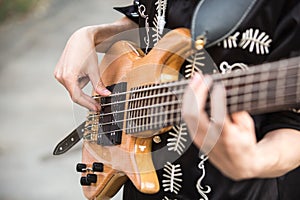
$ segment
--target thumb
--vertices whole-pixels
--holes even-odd
[[[245,111],[240,111],[242,112],[233,113],[231,116],[233,123],[237,124],[241,127],[248,130],[252,131],[256,131],[254,129],[254,123],[252,117]]]
[[[110,95],[111,93],[104,85],[102,81],[98,72],[98,70],[95,71],[97,72],[92,72],[88,75],[95,91],[95,92],[99,94],[99,95],[106,96]]]

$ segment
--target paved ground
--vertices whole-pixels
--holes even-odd
[[[126,5],[132,0],[91,0],[85,1],[81,0],[45,0],[46,1],[38,10],[22,20],[0,27],[0,132],[0,200],[51,200],[55,199],[64,200],[77,200],[84,199],[79,183],[80,175],[75,172],[75,165],[81,158],[80,145],[65,155],[58,157],[52,156],[52,151],[56,143],[66,135],[68,131],[74,128],[75,124],[73,116],[73,106],[64,88],[55,81],[53,75],[53,70],[67,39],[73,31],[85,25],[98,24],[111,21],[122,16],[111,9],[113,5]],[[76,113],[83,111],[76,107]],[[79,116],[75,114],[77,120],[81,120]],[[114,199],[120,199],[119,195]]]

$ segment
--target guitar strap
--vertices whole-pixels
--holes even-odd
[[[204,40],[206,48],[215,45],[229,36],[234,32],[251,12],[257,0],[202,0],[197,6],[193,15],[191,27],[191,32],[193,41]]]
[[[66,152],[70,149],[77,143],[82,139],[84,132],[84,130],[85,122],[84,122],[75,129],[67,136],[60,142],[57,144],[53,152],[53,155],[60,155]]]

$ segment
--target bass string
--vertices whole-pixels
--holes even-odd
[[[99,127],[104,126],[112,125],[131,121],[140,120],[144,119],[145,122],[150,117],[157,117],[164,118],[169,121],[166,122],[178,122],[178,118],[176,120],[165,117],[165,115],[173,114],[177,114],[179,117],[181,112],[181,108],[176,101],[175,105],[179,107],[178,108],[158,113],[151,114],[151,115],[135,117],[133,118],[129,118],[125,120],[119,120],[117,121],[104,123],[100,125],[98,123],[85,127],[86,129],[90,128],[94,125]],[[280,104],[284,107],[296,103],[294,102],[296,101],[289,97],[291,97],[295,95],[294,93],[290,93],[280,96],[280,98],[288,99],[285,101],[287,102]],[[254,99],[249,101],[240,101],[232,103],[226,104],[229,106],[235,106],[237,107],[242,104],[247,105],[247,103],[253,103]],[[259,105],[254,108],[257,110],[262,110],[266,109],[266,105]],[[209,105],[205,107],[206,110],[210,110],[209,104],[205,105]],[[145,124],[144,127],[152,125],[153,124]],[[127,130],[131,127],[127,127],[126,129],[119,129],[122,130]],[[100,133],[103,134],[107,134],[111,132],[103,132],[105,133]],[[159,122],[155,125],[163,124],[160,122]],[[267,101],[272,99],[273,98],[268,98]],[[162,107],[156,106],[156,108],[160,108]],[[143,125],[142,125],[138,127],[143,127]],[[271,106],[273,105],[268,105]],[[162,123],[164,124],[165,122]],[[137,127],[132,127],[135,128]]]
[[[284,79],[291,78],[295,78],[299,76],[299,73],[295,73],[291,74],[287,77],[288,76],[281,76],[279,77],[277,76],[283,73],[279,73],[280,71],[278,72],[277,72],[271,76],[267,76],[265,75],[265,77],[269,77],[267,79],[263,79],[260,77],[264,75],[260,71],[260,76],[252,76],[255,77],[259,77],[257,78],[252,80],[239,76],[238,77],[236,73],[235,79],[230,79],[228,77],[224,77],[224,75],[217,74],[217,75],[213,74],[213,79],[215,82],[219,82],[223,83],[226,87],[240,87],[242,83],[243,84],[261,82],[266,82],[276,80],[278,81],[278,78]],[[109,96],[110,97],[119,97],[126,94],[137,95],[142,92],[157,91],[157,90],[162,89],[168,88],[168,90],[173,87],[172,94],[176,94],[176,87],[185,88],[190,82],[190,80],[184,80],[182,81],[165,83],[158,85],[151,86],[140,89],[130,90],[131,91],[116,93]],[[108,103],[106,104],[101,104],[101,106],[113,106],[124,103],[141,100],[141,98],[130,98],[132,99]],[[142,97],[143,99],[154,98],[158,96],[156,95],[151,95],[153,96],[146,97]],[[274,70],[272,71],[264,71],[264,73],[268,75],[272,72],[276,72]],[[108,98],[106,97],[94,96],[94,99],[104,98]],[[295,66],[295,68],[289,68],[291,69],[289,70],[294,69],[298,66]],[[232,78],[235,76],[230,76],[230,78]],[[240,81],[236,81],[237,78]],[[157,94],[160,95],[165,95],[163,94]],[[244,82],[240,82],[243,81],[244,79]],[[283,69],[280,70],[282,71]]]
[[[256,84],[252,85],[252,89],[250,90],[247,89],[248,85],[243,85],[238,88],[231,88],[227,89],[227,99],[233,99],[236,97],[243,100],[244,96],[249,96],[250,93],[252,97],[253,96],[259,96],[259,98],[249,99],[252,101],[256,101],[260,99],[263,99],[259,94],[265,93],[269,95],[271,99],[272,98],[277,98],[275,89],[284,89],[288,92],[296,92],[297,88],[300,88],[300,83],[295,85],[296,84],[289,84],[284,87],[278,87],[275,85],[262,89],[259,87],[262,83],[254,83]],[[142,106],[135,108],[130,108],[126,110],[116,110],[112,112],[102,113],[98,113],[92,114],[88,116],[88,119],[96,117],[104,117],[110,115],[118,114],[127,112],[128,111],[137,111],[150,108],[154,108],[156,105],[155,103],[154,105],[150,105]],[[160,97],[164,97],[170,95],[168,94],[161,94],[159,95],[152,95],[151,98],[146,97],[134,99],[128,102],[138,101]],[[184,93],[184,90],[179,91],[181,92],[177,92],[179,101],[175,102],[176,103],[181,101],[179,100],[181,100]],[[159,103],[158,107],[159,106],[174,104],[174,103],[174,102],[170,101],[168,102]],[[115,105],[118,104],[117,102]]]

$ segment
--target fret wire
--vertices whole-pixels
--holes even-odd
[[[140,112],[139,114],[140,110],[141,109],[137,109],[136,111],[135,109],[135,114],[136,112],[135,118],[138,116],[140,116]],[[137,102],[137,107],[140,107],[141,101],[141,99],[139,100]],[[139,97],[142,98],[142,92],[138,92],[138,100],[139,98]],[[139,121],[135,122],[137,123],[137,125],[139,125]],[[135,131],[140,131],[138,129]],[[136,126],[137,129],[138,126]]]
[[[245,102],[247,103],[251,103],[261,100],[258,98],[256,99],[251,99],[248,101],[243,101],[243,100],[235,102],[237,101],[232,102],[230,99],[227,99],[227,107],[230,107],[244,104]],[[277,98],[284,98],[289,100],[285,100],[285,102],[289,102],[289,104],[297,104],[297,100],[296,102],[295,99],[291,98],[290,99],[287,97],[291,97],[295,96],[295,94],[294,92],[290,92],[292,93],[285,94]],[[205,110],[210,110],[210,104],[209,101],[206,105]],[[258,108],[260,109],[266,107],[266,106],[256,106],[252,109],[256,109]],[[269,100],[273,98],[274,97],[269,96],[267,100]],[[237,109],[233,109],[231,110],[238,111]],[[271,106],[267,104],[265,104],[268,106]],[[282,104],[277,104],[280,105]],[[299,104],[299,101],[298,102]]]
[[[130,102],[137,103],[137,101],[141,100],[150,99],[154,99],[158,97],[170,96],[172,94],[172,96],[175,96],[173,93],[168,93],[166,94],[152,95],[148,97],[140,97],[133,99],[126,100],[117,102],[117,103],[111,105],[116,105],[124,103],[128,103]],[[113,112],[109,113],[101,113],[94,116],[105,116],[117,113],[120,113],[118,112]],[[175,93],[177,94],[176,96],[180,96],[180,97],[184,94],[184,90],[179,90]],[[125,111],[133,111],[132,109],[128,109]],[[137,105],[133,106],[130,107],[140,107]]]
[[[170,119],[166,118],[168,119],[165,119],[164,123],[168,123],[175,122],[179,123],[179,120]],[[169,113],[175,112],[177,113],[181,112],[181,106],[180,108],[170,111],[166,111]],[[294,104],[296,103],[292,100],[294,99],[289,99],[288,103],[284,104],[287,105]],[[134,119],[129,119],[125,120],[120,120],[115,122],[115,123],[119,123],[130,120],[136,120]],[[159,121],[154,124],[152,122],[151,126],[156,125],[164,125]],[[148,126],[146,125],[148,124],[144,125],[143,124],[133,128],[138,129],[137,128],[141,129],[141,127]],[[259,110],[265,108],[265,106],[263,106],[255,108],[255,110]],[[282,96],[282,98],[295,95],[294,93],[290,94],[285,95],[287,96]],[[126,129],[120,129],[123,130],[131,130],[132,128],[133,127],[126,127]],[[102,124],[102,126],[109,125],[113,124],[111,123],[104,123],[106,124]],[[160,114],[162,113],[158,113],[151,115],[152,116],[162,115]],[[230,109],[231,104],[227,104],[228,109]],[[111,132],[104,132],[100,134],[106,134]],[[90,128],[90,126],[86,127],[84,128]],[[163,114],[166,114],[166,112],[163,112]],[[145,116],[148,117],[150,116]],[[242,101],[241,103],[243,103]],[[142,117],[141,115],[140,117]]]
[[[289,68],[288,70],[296,68],[297,66],[298,71],[298,75],[299,73],[299,64],[296,66],[293,66],[295,68]],[[163,84],[159,86],[163,88],[164,87],[165,89],[168,84]],[[278,69],[277,72],[278,75],[278,72],[287,69],[285,68],[281,69],[282,67]],[[219,80],[226,79],[226,77],[224,76],[220,77],[222,76],[219,76]],[[275,73],[276,71],[276,70],[273,70],[272,68],[271,72],[267,71],[266,73]],[[260,74],[260,75],[264,73],[260,71],[257,73]],[[181,84],[175,84],[181,86],[186,86],[182,84]],[[169,84],[173,87],[175,85],[172,83]],[[250,73],[246,73],[245,75],[249,76]],[[233,79],[231,80],[234,80],[234,76],[229,77]],[[139,87],[139,90],[144,91],[143,89],[146,89],[144,88],[140,89]],[[121,93],[117,93],[119,94],[115,94],[117,95],[121,95]],[[149,90],[150,90],[150,88],[146,88]],[[215,80],[218,80],[216,77]],[[186,85],[188,82],[185,82]],[[300,86],[298,85],[297,85],[298,87]],[[277,67],[275,68],[277,69]],[[145,87],[147,87],[146,85]],[[132,94],[134,94],[133,92]]]
[[[157,98],[150,98],[149,101],[149,105],[155,105],[155,99]],[[154,119],[154,117],[150,117],[149,120],[149,125],[148,123],[149,129],[151,129],[151,124],[153,123]],[[154,110],[152,106],[149,110],[148,108],[148,113],[150,114],[154,112]],[[155,95],[154,94],[154,90],[150,90],[149,92],[149,96]]]
[[[116,111],[109,113],[103,113],[92,115],[92,117],[97,117],[101,116],[101,117],[113,114],[117,114],[129,111],[130,113],[136,111],[140,109],[143,109],[155,106],[156,105],[149,105],[151,106],[142,107],[132,106],[136,108],[130,108],[126,110],[120,111]],[[236,90],[236,88],[231,88],[226,90],[227,94],[227,99],[234,99],[243,95],[246,95],[250,93],[247,93],[239,94],[235,92],[231,92]],[[287,85],[284,87],[277,87],[278,90],[282,89],[289,90],[292,88],[300,87],[299,86],[300,83],[296,85],[292,84]],[[256,94],[257,93],[262,92],[261,88],[259,87],[260,83],[257,83],[252,87],[256,88],[251,91],[252,94]],[[174,102],[165,102],[159,105],[160,106],[166,106],[171,104]],[[273,91],[276,87],[267,87],[265,91],[269,90]],[[181,94],[176,95],[181,97],[184,93],[184,91],[181,91]],[[247,87],[247,85],[245,85],[241,87]],[[138,114],[136,114],[132,116],[136,116]],[[161,97],[161,95],[157,95],[160,97]],[[141,98],[136,98],[139,99],[143,99]],[[252,99],[250,100],[254,100],[256,99]],[[181,99],[183,98],[178,98]],[[233,95],[234,94],[236,95]]]
[[[120,129],[120,131],[129,131],[129,133],[132,129],[131,127],[128,127]],[[107,131],[106,132],[98,133],[95,134],[99,135],[97,134],[101,135],[110,134],[111,132],[112,131]],[[151,125],[156,126],[160,126],[162,125],[161,122],[157,121],[159,122],[157,122]],[[143,124],[139,126],[136,128],[142,129],[146,127],[147,127],[147,125],[143,125]],[[168,120],[165,122],[169,123],[174,122],[169,120],[171,119],[166,119]],[[179,120],[175,122],[177,123],[178,121],[178,123],[181,122]],[[175,111],[178,112],[180,112],[180,110]]]
[[[167,95],[171,95],[178,94],[176,93],[182,94],[182,91],[186,88],[182,88],[182,90],[178,90],[174,91],[173,90],[170,92],[164,93],[160,93],[155,95],[151,95],[143,97],[141,97],[133,98],[117,102],[118,103],[114,103],[100,104],[102,107],[109,106],[111,106],[124,103],[129,102],[133,102],[133,101],[146,99],[158,97],[162,97]]]
[[[123,120],[115,121],[115,123],[122,123],[128,121],[133,121],[138,119],[138,120],[142,118],[144,118],[156,116],[168,114],[175,112],[177,112],[175,113],[181,112],[181,108],[178,108],[178,109],[167,111],[165,111],[161,113],[155,113],[151,115],[144,116],[140,116],[133,118],[125,120]],[[106,123],[102,123],[101,126],[104,126],[110,125],[114,124],[112,122],[108,122]],[[168,119],[168,118],[164,120],[165,123],[165,120],[170,120],[167,122],[172,122],[175,120],[173,119]],[[156,125],[160,125],[158,124],[163,123],[162,121],[158,121],[157,120]],[[86,129],[91,127],[92,126],[87,126],[85,127]],[[100,125],[101,124],[97,125],[100,126]],[[144,125],[147,126],[147,124]],[[124,129],[119,129],[122,130]],[[106,131],[105,133],[107,133]]]
[[[287,85],[289,86],[285,88],[279,88],[281,89],[285,89],[290,92],[289,95],[290,95],[294,94],[295,96],[295,88],[299,87],[300,85],[300,83],[298,84]],[[235,99],[233,98],[238,97],[243,95],[245,94],[239,94],[235,95],[227,95],[226,99],[228,100],[232,99]],[[262,91],[258,89],[251,92],[253,94],[257,94]],[[250,99],[250,101],[259,100],[259,98],[253,99],[254,98]],[[265,92],[266,91],[267,91],[271,88],[266,88]],[[269,97],[269,98],[273,98],[274,95],[270,96]],[[283,97],[286,95],[284,94],[280,95]],[[227,94],[229,93],[228,91]],[[234,100],[230,100],[232,101]],[[289,89],[286,89],[287,88]]]
[[[297,74],[293,74],[286,76],[279,75],[281,76],[279,77],[277,77],[277,73],[276,75],[274,75],[270,77],[269,78],[262,81],[261,82],[259,78],[258,77],[257,81],[251,81],[253,82],[248,81],[242,84],[241,84],[234,79],[230,80],[232,82],[230,82],[226,85],[225,86],[229,87],[233,87],[245,84],[253,83],[252,84],[258,83],[265,82],[275,81],[279,79],[277,78],[283,79],[290,78],[296,78],[297,76]],[[245,78],[246,80],[246,77]]]
[[[243,85],[237,88],[238,87],[230,88],[226,89],[227,96],[239,96],[245,94],[256,92],[262,91],[260,85],[262,84],[260,83],[255,83],[257,84],[252,84],[252,88],[254,88],[249,92],[239,93],[235,92],[240,88],[250,87],[247,85]],[[284,89],[288,90],[288,89],[296,87],[298,85],[293,84],[289,84],[287,85],[278,87],[274,86],[272,86],[264,89],[270,90],[275,93],[275,89]],[[263,82],[266,83],[268,82]],[[276,81],[275,79],[274,81]],[[266,87],[265,85],[264,87]]]
[[[139,116],[134,118],[123,120],[115,121],[115,123],[120,123],[126,121],[134,120],[139,119],[145,117],[143,116]],[[146,117],[160,115],[168,114],[173,112],[173,109],[172,111],[166,111],[158,113],[151,115],[144,116]],[[285,98],[290,96],[294,96],[296,94],[292,93],[290,93],[282,96],[279,98]],[[178,101],[173,101],[175,102],[170,102],[173,103],[175,105],[179,105],[182,103]],[[233,105],[235,105],[228,102],[230,102],[230,98],[227,102],[227,105],[228,107]],[[291,97],[289,103],[297,103]],[[101,124],[103,125],[103,126],[112,124],[109,122]],[[153,107],[162,107],[161,104],[157,104],[157,106],[150,106]],[[240,101],[236,103],[234,104],[241,104],[245,101]],[[254,99],[250,100],[249,101],[249,102],[258,100],[260,99]],[[181,106],[180,108],[174,110],[181,110]],[[262,107],[257,107],[260,108],[264,108]],[[205,108],[209,109],[208,107]],[[208,103],[207,105],[209,105]]]
[[[247,76],[253,74],[259,74],[263,73],[267,71],[276,71],[280,72],[283,69],[288,68],[288,70],[291,70],[295,68],[299,68],[300,57],[296,57],[296,58],[289,59],[289,65],[281,66],[274,66],[278,63],[277,62],[268,64],[258,65],[254,67],[250,67],[248,70],[235,72],[226,74],[213,74],[211,75],[214,81],[221,81],[229,78],[233,79],[238,76],[243,77],[243,76]],[[182,80],[180,81],[164,83],[163,83],[156,85],[154,84],[153,86],[142,89],[130,90],[125,92],[115,93],[112,94],[108,97],[112,97],[120,95],[132,94],[136,92],[144,91],[145,89],[148,90],[158,89],[162,87],[174,87],[178,85],[181,86],[186,86],[189,84],[190,80]],[[96,99],[103,98],[106,98],[99,95],[96,95],[92,98]],[[272,65],[273,63],[273,67],[271,67]],[[300,73],[299,71],[298,74]]]
[[[125,110],[116,111],[108,113],[103,113],[92,115],[94,117],[102,117],[110,115],[120,114],[122,113],[134,111],[137,111],[148,108],[164,106],[168,106],[174,104],[174,103],[175,102],[170,101],[164,102],[159,104],[155,104],[138,107],[138,105],[136,108],[132,108]],[[181,103],[180,99],[179,101],[178,99],[175,103],[176,105],[177,101],[179,103]]]
[[[153,90],[160,89],[165,87],[170,88],[168,87],[173,87],[180,86],[185,87],[189,84],[190,80],[181,80],[179,81],[169,82],[157,84],[151,85],[145,85],[146,87],[144,89],[140,87],[136,87],[131,89],[131,90],[123,92],[117,93],[113,93],[107,97],[113,97],[117,96],[122,95],[132,94],[140,92],[145,92],[147,90]],[[96,99],[106,98],[104,95],[104,97],[99,95],[94,95],[93,98]]]
[[[163,122],[166,124],[169,123],[179,123],[180,121],[181,120],[166,119],[167,120]],[[143,124],[136,127],[139,128],[141,130],[145,127],[149,126],[147,124]],[[130,130],[133,128],[131,127],[127,127],[119,130],[124,131]],[[163,125],[161,122],[157,122],[153,124],[151,124],[152,126]],[[291,104],[290,103],[295,103],[291,100],[290,100],[291,102],[283,105],[283,106],[287,107]],[[176,113],[181,112],[181,109],[177,109],[171,112],[176,112]],[[101,132],[103,133],[98,133],[102,135],[112,133],[110,132]],[[263,109],[266,107],[259,107],[254,110],[257,110]],[[291,95],[295,95],[293,94],[290,94],[287,96]],[[168,111],[170,112],[172,111]],[[162,126],[161,128],[163,128]]]
[[[145,102],[144,106],[147,105],[149,105],[149,98],[148,98],[143,101]],[[148,118],[144,118],[144,120],[142,120],[142,123],[145,124],[150,124],[148,123],[147,122]],[[147,115],[148,114],[147,110],[149,109],[143,109],[143,115]],[[146,97],[149,96],[149,91],[150,93],[149,89],[145,94]]]
[[[277,107],[285,108],[286,106],[286,108],[291,106],[292,105],[298,104],[296,102],[291,99],[287,100],[286,99],[285,103],[276,105],[272,105],[268,104],[264,105],[260,105],[253,108],[253,107],[249,109],[244,109],[240,110],[232,109],[232,105],[227,105],[229,113],[232,113],[244,110],[249,112],[252,113],[254,111],[259,111],[263,110],[266,111],[267,109],[272,110],[273,110]],[[290,96],[294,96],[294,94],[290,94],[289,96],[288,94],[287,97]],[[240,102],[237,104],[242,104],[245,102]],[[286,96],[282,96],[281,98],[285,98]]]
[[[174,82],[170,82],[170,84],[175,83],[177,84],[170,86],[169,87],[181,86],[183,88],[187,86],[190,81],[188,80],[183,80],[185,81]],[[152,88],[153,89],[160,89],[165,87],[169,85],[167,84],[161,84],[163,85],[159,85],[159,87],[155,88],[157,87],[151,88],[153,87],[147,87],[144,89],[137,89],[136,92],[143,92],[148,91]],[[225,76],[220,74],[218,78],[213,78],[215,82],[219,82],[223,80],[224,78],[226,81],[226,77],[222,77]],[[228,84],[225,84],[231,87],[238,86],[236,85],[241,83],[236,82],[236,84],[229,84],[233,81],[236,81],[236,79],[230,79],[232,80],[228,80]],[[280,73],[276,73],[277,74],[270,77],[271,78],[264,80],[267,81],[276,80],[278,74],[280,75]],[[131,100],[127,100],[118,102],[119,103],[123,103],[125,102],[138,100],[140,99],[129,99]],[[102,104],[102,106],[108,106],[115,105],[114,103],[111,103],[107,104]],[[295,77],[297,76],[297,72],[295,75],[295,73],[291,75],[288,77]],[[169,94],[177,93],[179,91],[173,91]],[[147,98],[152,98],[156,96],[150,96],[148,97],[144,97]],[[234,78],[236,78],[240,79],[240,76],[238,76]],[[123,93],[119,93],[119,95],[125,94]],[[132,95],[133,93],[134,95],[135,91],[131,93]],[[267,71],[263,73],[268,73],[268,71]],[[251,82],[245,82],[248,83],[253,83]],[[158,94],[161,95],[166,95],[164,94]],[[288,78],[286,77],[281,77],[284,78]],[[274,70],[271,72],[274,72],[275,74]],[[214,75],[215,74],[211,75],[214,76]],[[257,80],[258,82],[260,81],[258,80]],[[262,74],[261,72],[260,74]],[[104,96],[103,98],[105,98]]]

